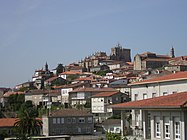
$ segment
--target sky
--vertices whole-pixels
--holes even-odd
[[[187,55],[187,0],[0,0],[0,87],[13,87],[24,82],[31,81],[35,70],[43,68],[47,61],[50,70],[55,69],[59,63],[66,65],[79,61],[87,56],[99,51],[105,52],[110,55],[112,46],[113,48],[119,43],[125,48],[131,49],[132,61],[135,54],[148,51],[157,53],[158,54],[169,54],[170,48],[174,47],[176,56]]]

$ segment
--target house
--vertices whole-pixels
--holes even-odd
[[[169,64],[172,65],[187,65],[187,56],[179,56],[174,58],[173,58],[169,60]]]
[[[103,129],[104,127],[105,132],[114,133],[120,134],[121,132],[121,119],[109,119],[105,120],[102,124]]]
[[[26,90],[32,89],[36,88],[34,86],[34,81],[27,81],[29,82],[25,82],[21,84],[15,86],[15,89],[18,90],[22,89],[23,88]]]
[[[3,98],[4,93],[5,93],[11,90],[10,88],[5,88],[1,87],[0,90],[0,107],[4,106],[4,96]]]
[[[101,92],[96,94],[91,97],[91,108],[92,112],[94,115],[95,122],[100,123],[109,118],[113,116],[113,115],[120,114],[119,112],[115,111],[114,112],[110,106],[112,104],[122,103],[124,100],[128,100],[128,96],[125,94],[118,91],[109,91],[107,92]]]
[[[77,88],[79,88],[87,86],[87,83],[77,83],[73,84],[70,84],[62,86],[59,87],[61,91],[61,103],[64,104],[68,104],[69,102],[69,92]]]
[[[129,84],[131,87],[131,100],[134,101],[142,100],[150,98],[161,97],[159,96],[164,96],[176,93],[183,92],[187,91],[187,72],[179,72],[171,74],[170,74],[142,81]],[[133,130],[134,131],[138,128],[142,129],[143,124],[142,123],[143,116],[142,111],[141,109],[137,110],[132,109],[132,113],[131,111],[132,117],[132,123],[131,127]],[[130,108],[129,110],[131,110]]]
[[[78,76],[82,73],[80,72],[78,72],[74,71],[76,72],[72,71],[64,71],[66,72],[61,72],[63,73],[59,74],[59,78],[60,77],[67,80],[68,78],[69,77],[74,76]]]
[[[9,91],[5,93],[4,93],[2,97],[1,98],[1,102],[3,107],[5,107],[7,103],[8,97],[12,95],[20,94],[24,94],[22,95],[26,94],[23,92],[19,92]]]
[[[94,129],[93,116],[93,115],[87,112],[82,110],[70,109],[65,109],[61,110],[58,110],[53,112],[48,116],[44,116],[42,117],[43,123],[43,135],[49,136],[62,135],[66,134],[71,135],[80,135],[93,134]]]
[[[187,138],[187,92],[181,92],[179,93],[171,94],[164,96],[135,101],[119,104],[113,105],[113,108],[119,110],[123,111],[132,109],[133,110],[140,111],[141,109],[141,116],[134,118],[136,119],[131,121],[135,121],[136,123],[136,129],[134,130],[134,134],[137,138],[135,139],[141,139],[160,140],[164,140],[168,139],[173,140],[186,140]],[[122,122],[124,117],[122,114]],[[122,129],[122,134],[124,131],[124,129]],[[138,119],[140,118],[141,120]]]
[[[179,65],[168,65],[164,67],[165,70],[173,72],[183,71],[187,71],[187,65],[181,65],[177,64]]]
[[[131,91],[131,89],[129,85],[128,86],[129,81],[126,77],[125,79],[121,79],[117,80],[114,81],[109,83],[109,87],[112,88],[113,88],[119,91],[128,95],[130,99]]]
[[[34,76],[32,77],[32,81],[34,81],[34,86],[38,89],[43,89],[44,85],[44,81],[52,77],[53,77],[53,72],[52,72],[48,69],[48,65],[46,61],[45,68],[46,69],[41,68],[43,69],[35,70]]]
[[[44,86],[46,87],[56,85],[62,85],[67,83],[68,82],[64,79],[60,77],[55,76],[53,77],[52,77],[44,81]]]
[[[71,106],[79,104],[83,105],[87,103],[91,103],[91,97],[96,94],[102,92],[116,91],[115,89],[109,88],[95,88],[88,87],[84,87],[75,89],[74,90],[69,92],[69,101],[70,105],[73,105]]]
[[[25,101],[32,101],[35,106],[41,105],[46,106],[47,106],[47,103],[50,102],[53,104],[60,104],[61,102],[61,97],[60,90],[31,90],[33,91],[29,91],[25,93]]]
[[[170,56],[166,55],[158,55],[155,53],[150,52],[146,52],[142,54],[139,54],[135,55],[134,60],[134,70],[143,70],[150,69],[159,68],[163,66],[168,64],[168,63],[171,58]]]
[[[0,131],[6,134],[8,134],[8,136],[13,136],[14,135],[14,131],[13,128],[15,123],[17,119],[18,118],[0,118]]]
[[[14,124],[20,119],[18,118],[0,118],[0,132],[1,132],[8,135],[10,137],[11,136],[15,136]],[[38,127],[38,130],[40,131],[36,132],[35,132],[38,136],[41,132],[41,128]],[[36,118],[39,120],[41,120],[41,118]]]

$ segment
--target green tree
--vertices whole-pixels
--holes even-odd
[[[61,73],[65,71],[65,66],[64,68],[63,64],[58,64],[57,68],[56,69],[56,74],[57,76]]]
[[[121,135],[119,134],[111,133],[107,133],[106,136],[107,140],[121,140]]]
[[[18,114],[18,118],[15,124],[14,125],[15,130],[17,134],[17,136],[16,137],[21,140],[29,139],[28,138],[28,137],[38,134],[39,134],[40,129],[42,125],[42,121],[38,119],[36,119],[37,114],[35,112],[35,108],[31,107],[30,107],[26,109],[25,107],[21,107],[21,108]]]
[[[14,95],[10,95],[8,98],[8,109],[10,109],[12,111],[18,111],[19,110],[21,105],[25,102],[25,98],[24,94],[12,94]]]

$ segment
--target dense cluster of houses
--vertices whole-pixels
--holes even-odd
[[[183,140],[187,139],[187,66],[187,56],[183,56],[175,57],[174,52],[174,48],[171,49],[170,55],[158,55],[154,53],[148,52],[136,55],[133,62],[130,62],[130,49],[123,49],[119,44],[114,48],[112,48],[112,55],[108,56],[103,52],[99,52],[84,59],[77,64],[73,63],[60,69],[57,68],[49,71],[47,62],[44,69],[36,70],[31,81],[20,84],[15,87],[14,91],[4,88],[0,88],[0,99],[1,107],[6,106],[7,98],[13,94],[24,94],[26,101],[31,101],[36,106],[42,106],[48,108],[52,105],[56,106],[63,105],[64,109],[48,113],[42,117],[43,127],[41,134],[48,136],[62,135],[93,134],[96,126],[101,126],[105,131],[115,133],[120,133],[124,136],[131,135],[140,139],[168,139]],[[16,119],[2,118],[0,122],[0,128],[11,128]],[[98,75],[101,71],[106,73]],[[7,125],[6,121],[12,122]],[[113,119],[117,116],[118,119]]]

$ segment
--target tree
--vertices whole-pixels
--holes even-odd
[[[18,111],[20,107],[25,101],[25,99],[24,94],[13,94],[9,96],[8,99],[8,108],[12,111]]]
[[[27,138],[36,134],[39,134],[40,129],[42,125],[42,121],[38,119],[36,119],[37,114],[35,112],[35,108],[31,107],[30,107],[26,109],[25,107],[21,107],[20,112],[19,110],[18,117],[19,117],[14,125],[15,129],[17,133],[17,138],[21,140],[29,139]]]
[[[63,64],[58,64],[57,68],[56,69],[56,74],[57,76],[61,73],[65,71],[65,66],[64,68]]]

